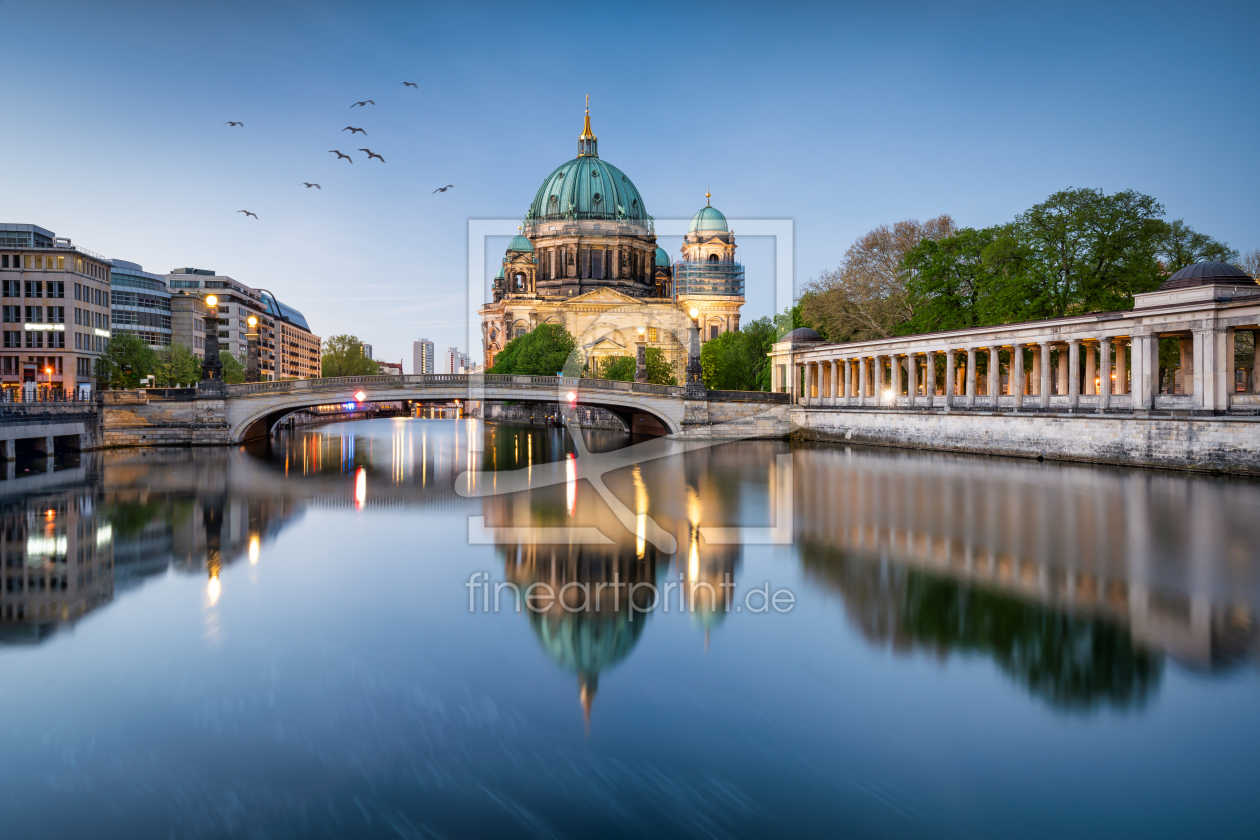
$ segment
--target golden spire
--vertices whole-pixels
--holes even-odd
[[[706,206],[712,206],[710,201],[711,197],[711,193],[707,189],[705,194],[706,198]]]
[[[586,105],[584,127],[583,132],[579,139],[582,140],[588,139],[593,140],[597,139],[592,131],[589,113],[589,93],[586,97]]]

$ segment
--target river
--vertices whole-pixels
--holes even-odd
[[[242,448],[116,450],[19,464],[0,485],[5,586],[0,599],[0,820],[8,837],[836,837],[1251,837],[1260,821],[1256,758],[1260,753],[1260,482],[1173,473],[779,441],[685,444],[588,431],[575,443],[567,430],[397,418],[302,429]]]

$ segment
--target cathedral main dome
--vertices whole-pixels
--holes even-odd
[[[629,178],[617,168],[599,159],[597,152],[597,141],[591,129],[588,109],[583,133],[579,138],[579,155],[556,169],[542,183],[527,214],[527,222],[577,219],[643,222],[648,218],[641,195]]]

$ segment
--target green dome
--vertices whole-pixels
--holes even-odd
[[[501,266],[496,275],[494,279],[499,280],[504,279],[504,270],[502,266]]]
[[[578,219],[646,221],[647,215],[643,200],[634,184],[620,170],[592,155],[583,155],[567,162],[556,169],[542,183],[530,208],[527,219],[531,221]]]
[[[655,253],[655,267],[670,267],[671,264],[668,253],[662,248],[658,247]]]
[[[706,206],[693,216],[689,228],[690,233],[711,231],[716,232],[728,232],[727,220],[721,212],[711,206]]]
[[[518,234],[511,241],[507,249],[510,252],[514,251],[521,252],[533,252],[533,248],[532,244],[527,237]]]

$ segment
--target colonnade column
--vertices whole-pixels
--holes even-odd
[[[1068,365],[1067,380],[1068,386],[1067,393],[1069,397],[1069,409],[1074,411],[1079,407],[1080,385],[1080,339],[1072,339],[1067,342],[1068,346]]]
[[[908,407],[914,407],[917,402],[917,384],[918,380],[917,361],[917,354],[912,352],[907,355],[907,385]]]
[[[927,406],[930,408],[934,407],[936,385],[935,362],[936,353],[931,351],[926,354],[926,362],[924,378],[924,388],[927,399]]]
[[[1154,408],[1154,398],[1158,392],[1159,382],[1158,335],[1148,334],[1131,336],[1132,354],[1132,410],[1137,411],[1146,411]]]
[[[1055,391],[1059,395],[1067,396],[1069,390],[1068,384],[1069,380],[1069,369],[1068,360],[1069,354],[1066,346],[1059,349],[1057,378]]]
[[[1000,382],[1000,363],[999,348],[995,347],[987,347],[988,357],[988,394],[990,398],[990,405],[996,408],[999,402]]]
[[[1260,370],[1257,369],[1260,364],[1260,330],[1252,330],[1253,344],[1252,367],[1251,373],[1252,393],[1260,394]]]
[[[1179,344],[1179,366],[1177,378],[1182,396],[1195,393],[1194,384],[1194,357],[1193,338],[1181,336]]]
[[[892,367],[891,372],[892,404],[895,405],[896,398],[900,396],[902,383],[901,380],[902,369],[899,356],[892,354],[889,358]]]
[[[868,367],[867,358],[864,356],[858,358],[858,373],[857,390],[858,406],[866,406],[866,384],[868,372]]]
[[[1040,381],[1039,385],[1041,400],[1040,405],[1043,410],[1048,410],[1050,406],[1051,386],[1051,345],[1047,342],[1043,342],[1039,345],[1040,351]]]
[[[975,348],[968,348],[966,351],[966,405],[969,408],[975,406],[975,387],[976,383],[975,366]]]
[[[1128,385],[1128,374],[1126,360],[1126,349],[1123,340],[1116,338],[1113,343],[1115,362],[1115,385],[1114,394],[1119,395],[1124,395],[1130,392]]]
[[[832,382],[831,393],[833,400],[833,404],[837,405],[839,404],[837,400],[841,395],[840,391],[844,378],[840,368],[842,364],[844,364],[843,360],[835,359],[832,363]]]
[[[1090,344],[1085,346],[1085,382],[1084,395],[1096,395],[1098,389],[1094,379],[1097,377],[1095,355],[1095,350],[1094,345]]]
[[[1105,337],[1100,339],[1098,347],[1099,355],[1099,377],[1097,411],[1100,413],[1110,408],[1111,380],[1111,340]]]
[[[1022,344],[1015,343],[1011,345],[1008,375],[1008,388],[1009,394],[1013,399],[1014,410],[1018,411],[1022,406],[1022,399],[1025,381],[1023,359],[1024,353]]]
[[[946,379],[944,391],[944,398],[945,410],[948,411],[953,407],[953,400],[956,390],[956,352],[951,349],[946,349],[946,369],[945,373]]]
[[[846,359],[842,361],[843,367],[843,393],[846,405],[851,404],[850,399],[852,395],[852,386],[851,379],[852,359]]]

